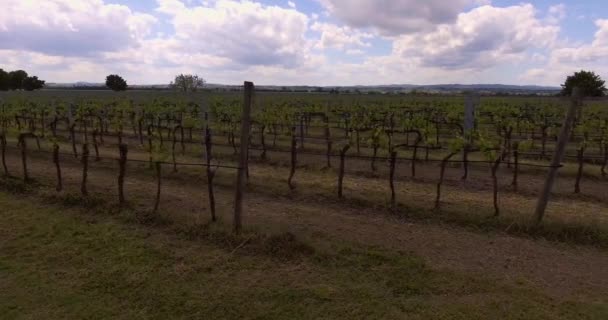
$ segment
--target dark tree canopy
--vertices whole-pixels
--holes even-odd
[[[111,89],[115,91],[125,91],[128,87],[127,83],[121,76],[113,74],[114,75],[108,75],[106,78],[106,86]]]
[[[31,91],[43,88],[46,81],[41,80],[36,76],[28,76],[28,72],[21,70],[7,72],[0,68],[0,91],[15,90],[24,90]]]
[[[176,90],[184,92],[196,92],[200,88],[204,86],[206,81],[201,77],[197,75],[188,74],[184,75],[185,74],[181,74],[176,76],[174,82],[171,82],[170,86]]]
[[[9,89],[12,90],[16,90],[23,89],[23,84],[24,80],[28,77],[28,73],[22,70],[15,70],[17,71],[13,71],[9,72]]]
[[[0,69],[0,91],[5,91],[9,90],[9,76],[8,72],[7,72],[2,69]]]
[[[23,90],[29,91],[33,91],[44,87],[45,81],[41,80],[39,80],[37,76],[32,76],[34,77],[28,77],[23,80],[23,85],[22,83]]]
[[[583,95],[586,96],[597,97],[604,96],[606,93],[605,81],[601,79],[601,77],[593,72],[581,70],[580,72],[575,72],[573,76],[568,76],[565,83],[562,86],[562,95],[571,95],[574,88],[577,87],[581,90]]]

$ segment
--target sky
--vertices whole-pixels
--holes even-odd
[[[569,74],[582,69],[594,71],[608,80],[608,3],[604,0],[551,0],[529,1],[495,0],[245,0],[0,0],[0,68],[7,70],[23,69],[49,82],[103,82],[107,74],[120,74],[131,84],[167,84],[179,73],[198,74],[211,83],[234,84],[251,81],[261,85],[303,85],[326,86],[349,85],[477,83],[527,84],[559,86]]]

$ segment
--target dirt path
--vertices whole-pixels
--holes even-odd
[[[290,231],[315,243],[330,244],[336,241],[353,242],[415,253],[425,259],[434,268],[486,274],[501,280],[530,283],[556,298],[608,300],[608,252],[592,248],[559,244],[498,234],[486,234],[469,231],[457,227],[410,221],[381,213],[377,210],[353,207],[325,199],[316,199],[302,195],[288,196],[272,195],[254,190],[247,195],[245,204],[246,208],[245,225],[253,226],[263,231]],[[208,220],[206,192],[203,179],[180,178],[179,174],[169,174],[166,167],[161,206],[163,212],[182,222],[204,221]],[[135,173],[147,165],[143,164],[129,168],[126,189],[129,200],[141,209],[150,209],[155,189],[154,179],[150,173]],[[92,164],[89,179],[89,189],[92,194],[102,198],[115,199],[115,164],[102,162]],[[76,160],[64,160],[63,166],[66,190],[76,193],[81,179],[81,169]],[[52,185],[54,173],[47,160],[30,158],[31,175],[39,179],[44,184]],[[217,186],[218,210],[222,220],[229,221],[232,201],[232,188]],[[14,170],[18,169],[19,157],[9,156],[9,163]],[[260,171],[255,171],[252,180],[270,178]]]

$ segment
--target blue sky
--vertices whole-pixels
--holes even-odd
[[[130,83],[145,84],[167,83],[178,73],[195,73],[214,83],[236,84],[248,79],[260,84],[297,85],[335,85],[412,83],[419,84],[455,83],[493,83],[559,85],[568,74],[580,69],[591,69],[608,79],[608,6],[601,1],[546,0],[536,1],[488,0],[315,0],[303,1],[261,0],[41,0],[37,1],[3,0],[3,9],[0,13],[0,68],[7,70],[24,69],[50,82],[102,81],[108,73],[121,73]]]

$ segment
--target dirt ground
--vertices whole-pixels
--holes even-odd
[[[299,169],[296,175],[297,190],[290,192],[285,182],[289,168],[282,166],[283,159],[271,154],[276,163],[251,163],[248,191],[245,198],[244,225],[266,233],[289,231],[318,245],[343,241],[380,247],[403,252],[411,252],[423,258],[433,268],[488,275],[502,281],[531,284],[557,299],[565,299],[608,302],[608,252],[599,248],[514,236],[501,232],[487,232],[439,222],[408,218],[406,210],[430,210],[433,205],[435,181],[430,177],[438,171],[435,165],[420,165],[417,179],[412,179],[404,173],[397,184],[398,201],[405,206],[403,214],[389,214],[386,209],[388,182],[383,179],[384,172],[379,172],[376,178],[358,173],[357,164],[353,163],[345,179],[345,199],[339,201],[333,193],[337,181],[334,170]],[[181,224],[205,223],[209,218],[206,181],[203,169],[195,167],[179,167],[179,173],[171,173],[171,166],[163,166],[163,184],[161,200],[161,213]],[[571,195],[572,178],[566,177],[559,181],[547,218],[590,224],[605,223],[608,215],[607,202],[602,198],[605,182],[595,178],[584,181],[584,195]],[[450,209],[447,213],[456,211],[482,215],[490,214],[492,201],[486,167],[473,168],[470,181],[460,182],[460,169],[450,169],[442,206]],[[535,203],[535,192],[541,183],[537,172],[525,173],[520,176],[521,189],[516,193],[508,189],[510,173],[506,169],[501,175],[501,202],[505,215],[529,215]],[[126,193],[129,202],[138,210],[151,210],[156,188],[155,178],[147,163],[128,163]],[[91,162],[88,185],[91,196],[116,202],[117,165],[112,161]],[[221,168],[216,179],[216,197],[220,221],[231,223],[234,171]],[[49,154],[40,153],[29,157],[30,174],[48,194],[54,193],[55,173]],[[83,170],[77,159],[62,156],[65,193],[78,193]],[[10,150],[7,160],[12,174],[21,175],[20,160],[15,150]],[[128,158],[146,160],[148,155],[143,152],[132,150]],[[113,149],[103,149],[101,154],[116,157]],[[184,161],[195,158],[179,157]],[[303,166],[307,159],[301,159]]]

